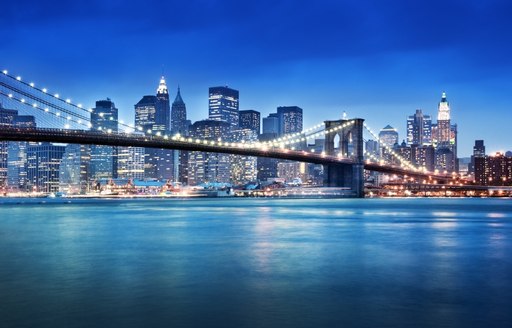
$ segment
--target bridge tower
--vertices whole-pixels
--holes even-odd
[[[335,138],[339,136],[338,150],[342,157],[353,159],[353,164],[330,164],[324,165],[324,186],[331,187],[349,187],[354,193],[355,197],[360,198],[364,197],[364,167],[363,138],[363,125],[364,119],[357,118],[357,119],[348,120],[344,119],[331,121],[324,121],[326,130],[342,126],[347,123],[353,120],[353,123],[339,129],[336,133],[328,134],[325,137],[324,152],[328,155],[335,156]],[[352,146],[350,150],[349,144]]]

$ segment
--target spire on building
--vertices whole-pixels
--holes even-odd
[[[162,76],[160,80],[160,82],[157,90],[157,94],[168,94],[168,91],[166,83],[164,76]]]
[[[446,94],[447,93],[443,92],[441,101],[438,106],[438,121],[441,120],[450,120],[450,108],[449,103],[446,98]]]
[[[181,96],[180,90],[180,86],[178,84],[178,89],[176,97],[173,103],[184,103],[184,102]]]
[[[447,102],[447,98],[446,100],[447,97],[446,94],[447,93],[443,91],[442,94],[441,102]]]

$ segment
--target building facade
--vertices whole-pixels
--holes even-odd
[[[296,133],[301,133],[303,129],[303,111],[301,107],[295,106],[281,106],[277,108],[277,114],[279,121],[279,135],[283,136],[284,135]]]
[[[253,110],[242,110],[240,111],[239,112],[239,128],[242,129],[249,129],[253,131],[258,135],[261,133],[260,124],[261,120],[261,116],[260,112]]]
[[[172,102],[171,117],[171,134],[174,135],[188,136],[189,132],[190,122],[187,118],[186,104],[184,102],[181,95],[180,89],[178,86],[177,94],[173,103]],[[183,183],[187,183],[188,179],[188,160],[189,152],[185,151],[175,150],[173,152],[174,181]]]
[[[414,115],[407,117],[407,145],[432,145],[432,121],[430,115],[424,115],[421,109],[417,109]]]
[[[45,193],[58,192],[60,187],[60,165],[66,149],[65,145],[46,142],[41,142],[39,143],[29,143],[27,149],[27,176],[29,187],[32,191]]]
[[[492,156],[474,157],[475,165],[475,183],[478,185],[512,186],[512,158],[501,153],[497,153],[496,155]]]
[[[117,177],[117,147],[101,145],[91,145],[90,152],[90,179],[111,179]],[[108,98],[105,100],[96,101],[96,106],[91,113],[91,129],[100,131],[118,133],[118,110],[113,102]]]
[[[209,87],[209,120],[218,120],[228,122],[232,129],[237,129],[239,122],[239,91],[225,86],[221,86],[217,87]]]
[[[204,183],[212,183],[216,182],[227,183],[231,182],[231,155],[227,154],[194,151],[189,153],[188,180],[188,185],[196,185]],[[220,120],[202,120],[194,123],[189,131],[192,138],[197,138],[203,140],[219,140],[231,141],[223,137],[228,136],[232,126],[230,123]]]

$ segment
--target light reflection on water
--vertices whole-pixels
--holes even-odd
[[[0,317],[6,327],[170,327],[377,327],[479,327],[484,326],[509,327],[512,319],[508,311],[512,306],[512,265],[511,261],[512,203],[493,199],[401,199],[333,200],[224,199],[220,200],[190,200],[74,201],[70,204],[49,201],[43,204],[27,200],[24,205],[0,204]]]

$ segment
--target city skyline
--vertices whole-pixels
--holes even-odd
[[[510,25],[506,14],[512,6],[504,1],[478,3],[433,1],[428,5],[396,1],[394,6],[378,3],[327,2],[322,6],[279,3],[238,4],[229,1],[201,3],[191,2],[158,4],[162,8],[150,18],[143,17],[156,3],[142,7],[132,3],[105,4],[92,1],[86,8],[73,4],[54,4],[53,8],[34,2],[28,12],[18,12],[17,4],[5,4],[3,24],[8,24],[10,33],[0,47],[4,56],[2,68],[12,72],[90,107],[98,100],[110,97],[119,109],[119,117],[130,123],[133,119],[133,107],[142,95],[152,94],[162,72],[166,76],[170,97],[175,97],[178,85],[187,104],[189,117],[193,122],[207,118],[209,86],[226,85],[240,91],[240,110],[255,109],[265,116],[280,106],[298,106],[304,109],[304,127],[316,124],[317,112],[324,119],[338,119],[345,110],[349,117],[364,117],[375,131],[389,124],[398,129],[401,140],[406,139],[406,119],[418,109],[434,117],[441,93],[446,92],[452,108],[452,120],[459,126],[459,157],[469,156],[475,139],[484,139],[490,152],[512,149],[506,135],[507,121],[494,118],[505,116],[512,101],[506,93],[510,86]],[[137,42],[157,40],[159,45],[147,54],[133,50]],[[224,51],[209,51],[226,38],[232,41]],[[183,17],[174,14],[171,21],[163,19],[168,13],[183,13]],[[225,11],[227,19],[209,19]],[[260,24],[263,19],[271,24]]]

